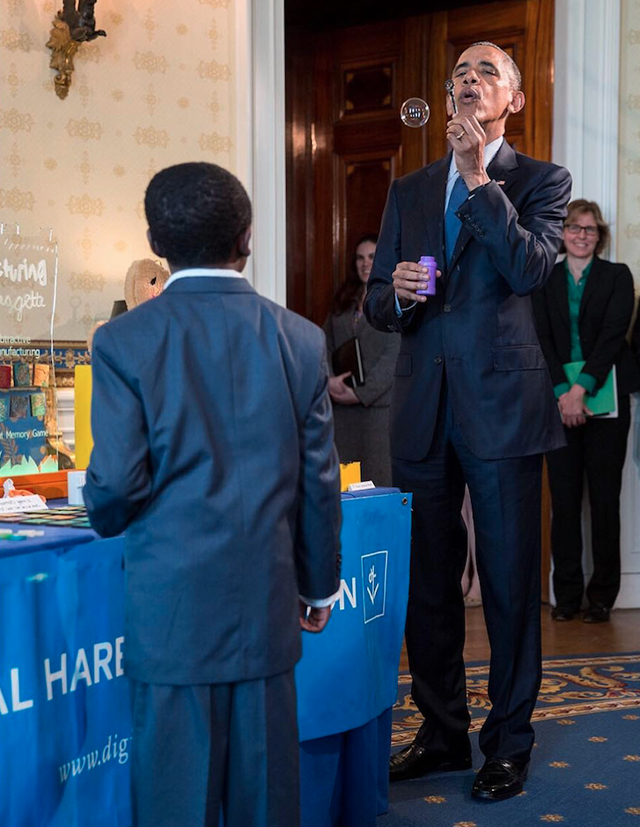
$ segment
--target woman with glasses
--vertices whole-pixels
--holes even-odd
[[[534,306],[541,345],[549,367],[568,445],[546,455],[552,502],[552,551],[554,566],[553,581],[556,604],[551,614],[556,621],[571,621],[580,611],[585,590],[582,563],[581,509],[583,494],[583,480],[586,473],[590,507],[593,573],[586,588],[588,606],[581,618],[586,623],[607,622],[620,586],[620,526],[619,501],[630,419],[630,393],[640,388],[640,372],[626,340],[634,305],[633,279],[628,267],[601,259],[599,255],[609,244],[610,232],[597,203],[578,198],[569,204],[563,235],[564,261],[557,264],[543,290],[534,297]],[[617,390],[617,416],[592,416],[588,401],[603,385],[614,367]],[[570,363],[580,363],[571,369],[564,367]],[[573,382],[567,378],[577,372]]]

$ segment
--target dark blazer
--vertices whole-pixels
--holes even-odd
[[[596,388],[600,387],[615,363],[618,394],[625,395],[640,388],[640,372],[625,338],[629,328],[634,306],[634,289],[633,278],[627,266],[602,260],[595,256],[588,276],[581,301],[578,320],[581,346],[585,363],[583,370],[597,380]],[[557,385],[567,381],[562,365],[572,360],[567,279],[563,262],[555,266],[547,284],[534,298],[534,310],[540,340],[550,371],[553,384]]]
[[[463,225],[448,269],[444,264],[444,200],[451,155],[395,181],[390,188],[365,303],[366,316],[377,329],[402,332],[391,410],[391,454],[401,459],[420,460],[426,456],[432,440],[445,368],[452,408],[468,446],[479,458],[494,459],[538,454],[565,444],[549,375],[535,329],[530,295],[543,286],[555,262],[571,186],[569,172],[553,164],[540,162],[515,152],[505,141],[487,169],[492,182],[474,192],[457,211]],[[436,296],[397,317],[391,275],[399,261],[413,261],[432,253],[444,274],[437,284]]]
[[[129,676],[143,682],[173,684],[235,682],[267,677],[290,670],[301,655],[298,597],[327,598],[339,588],[339,468],[333,442],[331,405],[328,393],[324,336],[319,327],[259,296],[244,278],[191,277],[173,282],[163,294],[101,327],[94,338],[92,424],[95,441],[84,493],[92,525],[104,537],[125,531],[126,611],[125,663]]]
[[[387,331],[381,332],[370,325],[365,317],[361,316],[357,321],[355,333],[360,341],[362,358],[364,366],[365,384],[354,389],[364,407],[389,407],[393,377],[401,338],[397,334],[389,335]],[[354,336],[353,319],[353,309],[342,313],[329,315],[323,327],[327,340],[329,369],[332,374],[331,360],[333,352]]]

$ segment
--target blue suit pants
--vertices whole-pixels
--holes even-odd
[[[435,753],[464,753],[469,750],[468,733],[469,721],[463,653],[465,634],[465,610],[460,582],[466,559],[466,532],[461,517],[465,483],[469,486],[475,524],[477,561],[491,651],[488,693],[492,705],[480,732],[480,746],[486,757],[502,757],[518,762],[527,762],[535,739],[530,721],[541,681],[540,591],[541,498],[542,455],[490,460],[477,458],[466,445],[444,382],[442,390],[434,436],[427,457],[416,462],[393,458],[394,485],[413,493],[413,521],[410,589],[406,633],[413,697],[425,720],[416,740]]]
[[[269,678],[235,683],[185,686],[148,684],[132,681],[133,735],[131,760],[133,827],[219,827],[223,822],[226,827],[296,827],[299,823],[299,752],[296,715],[296,697],[293,670]]]

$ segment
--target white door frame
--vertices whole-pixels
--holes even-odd
[[[607,257],[616,260],[616,224],[618,204],[618,156],[619,116],[621,0],[555,0],[554,107],[552,161],[570,169],[573,179],[572,197],[597,201],[612,227],[612,243]]]
[[[235,0],[235,98],[236,172],[245,185],[252,199],[254,212],[253,251],[246,274],[258,292],[282,305],[286,304],[286,192],[285,169],[285,85],[284,62],[284,0]]]

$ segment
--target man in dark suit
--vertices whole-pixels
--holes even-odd
[[[465,616],[460,582],[467,548],[460,515],[466,481],[472,498],[485,616],[492,650],[489,694],[492,706],[479,738],[486,760],[473,785],[473,796],[491,799],[509,798],[523,789],[534,738],[530,721],[541,679],[540,624],[540,513],[542,453],[563,444],[563,434],[548,372],[534,327],[530,295],[544,284],[555,261],[571,186],[567,170],[517,154],[504,140],[505,119],[525,105],[517,66],[501,48],[483,41],[462,53],[452,75],[458,114],[450,113],[447,134],[452,154],[391,184],[364,310],[376,328],[402,332],[391,410],[391,450],[395,485],[413,493],[414,511],[410,593],[406,635],[414,699],[425,720],[413,744],[391,758],[391,778],[401,780],[431,772],[471,767],[463,655]],[[434,296],[421,294],[436,274],[415,263],[423,255],[435,256],[441,276]]]
[[[92,428],[95,441],[84,492],[92,526],[105,537],[125,531],[126,611],[125,669],[131,681],[133,714],[132,779],[133,822],[138,827],[216,827],[222,809],[227,827],[287,827],[298,824],[298,750],[293,669],[301,653],[300,627],[314,633],[325,626],[339,586],[339,469],[335,452],[323,333],[313,324],[259,296],[241,275],[250,251],[251,206],[244,188],[232,174],[212,164],[192,162],[158,172],[147,189],[145,204],[152,250],[168,260],[172,274],[160,296],[115,319],[96,333],[93,348]]]

